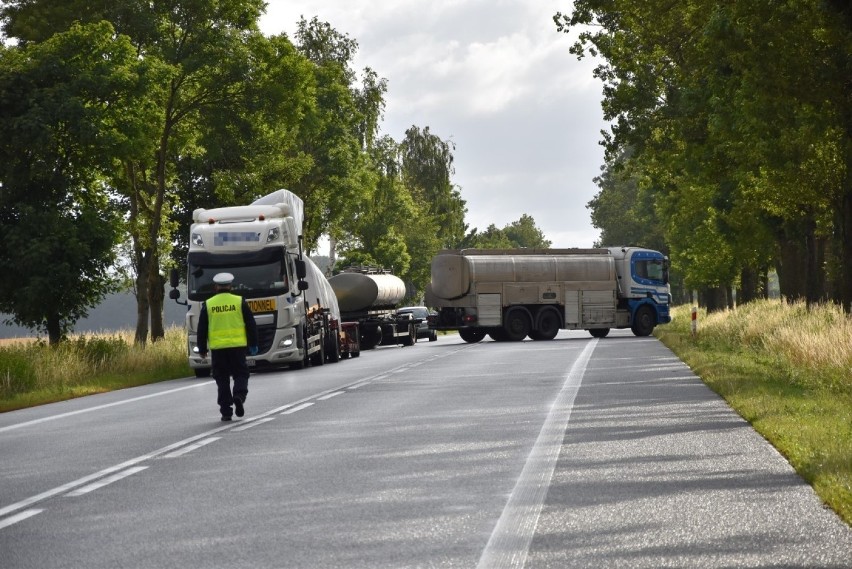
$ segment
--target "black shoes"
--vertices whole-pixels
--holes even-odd
[[[233,418],[229,415],[222,415],[221,417],[221,421],[225,422],[233,420],[231,419]]]
[[[237,397],[232,398],[234,399],[235,413],[237,417],[243,417],[244,415],[244,409],[243,402]]]

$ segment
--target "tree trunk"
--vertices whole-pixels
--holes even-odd
[[[744,267],[741,272],[740,285],[737,297],[737,303],[741,305],[754,301],[759,297],[760,283],[760,278],[757,270],[751,267]]]
[[[150,309],[149,302],[149,291],[148,284],[150,267],[147,253],[143,253],[136,256],[142,260],[136,265],[137,275],[135,286],[137,299],[137,321],[134,342],[137,345],[143,346],[147,343],[149,316]]]
[[[152,343],[165,338],[165,333],[163,319],[163,306],[165,294],[165,280],[161,274],[158,267],[153,266],[149,272],[149,296],[148,294],[151,328],[150,330]]]
[[[780,254],[776,268],[781,296],[789,301],[796,301],[805,297],[807,264],[805,260],[806,252],[800,241],[790,238],[786,232],[779,238]]]
[[[49,346],[57,346],[60,342],[62,338],[62,331],[59,317],[56,315],[48,315],[46,321],[46,325],[48,336]]]
[[[718,287],[704,288],[699,291],[699,299],[702,305],[706,307],[708,313],[725,310],[729,307],[727,287],[723,286],[716,286]]]

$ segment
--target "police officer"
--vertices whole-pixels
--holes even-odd
[[[244,415],[244,404],[248,391],[249,372],[246,360],[246,350],[252,355],[257,355],[257,328],[252,312],[245,299],[231,292],[234,276],[230,273],[218,273],[213,278],[216,294],[202,304],[198,329],[198,348],[201,356],[206,359],[209,345],[212,357],[212,375],[218,386],[218,403],[220,408],[222,421],[231,421],[233,404],[238,418]],[[233,394],[231,390],[231,377],[233,377]]]

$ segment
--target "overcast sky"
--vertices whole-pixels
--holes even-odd
[[[601,83],[592,77],[593,61],[579,61],[568,52],[573,37],[556,31],[552,14],[569,11],[572,0],[268,0],[268,10],[260,25],[265,34],[287,33],[292,39],[301,15],[310,20],[314,15],[360,44],[353,67],[358,71],[369,66],[388,81],[385,112],[380,131],[401,142],[408,127],[415,125],[455,144],[455,173],[453,180],[467,204],[467,224],[482,231],[492,223],[501,228],[528,213],[555,247],[590,247],[600,234],[591,224],[587,204],[597,191],[593,178],[599,174],[603,159],[600,131],[607,126],[601,115]]]

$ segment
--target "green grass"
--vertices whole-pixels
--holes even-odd
[[[186,359],[186,337],[183,329],[174,327],[167,330],[164,339],[144,347],[134,346],[132,340],[133,332],[127,331],[106,335],[78,336],[53,348],[42,341],[19,342],[6,342],[0,346],[0,412],[8,411],[128,387],[188,376],[192,374]]]
[[[690,328],[690,307],[675,308],[672,324],[656,328],[656,336],[690,366],[697,375],[785,456],[798,473],[813,487],[822,500],[852,526],[852,319],[834,306],[821,306],[808,311],[802,304],[789,304],[778,301],[763,301],[731,311],[709,315],[701,311],[698,315],[698,334],[693,339]]]

